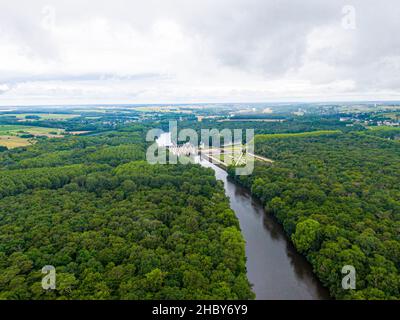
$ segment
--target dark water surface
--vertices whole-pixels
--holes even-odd
[[[253,286],[253,290],[256,294],[256,299],[329,299],[329,293],[320,283],[312,271],[311,266],[304,257],[297,253],[285,234],[283,229],[275,219],[264,212],[263,206],[251,196],[249,192],[239,185],[229,180],[225,171],[206,160],[202,159],[200,165],[214,169],[217,179],[223,181],[226,195],[230,198],[230,204],[239,220],[242,233],[246,241],[247,270],[249,279]]]

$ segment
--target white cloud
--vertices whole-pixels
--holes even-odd
[[[17,0],[12,2],[0,0],[0,104],[77,103],[122,103],[236,101],[380,99],[398,99],[400,83],[400,39],[394,35],[400,28],[400,4],[393,0],[381,4],[370,0],[356,0],[352,2],[356,9],[357,27],[354,31],[341,27],[342,8],[347,2],[340,0],[325,2],[314,0],[295,1],[291,0],[212,0],[130,1],[126,0],[102,1],[88,0],[52,1],[50,6],[45,0]]]
[[[9,90],[10,90],[9,86],[6,84],[0,84],[0,94],[2,94],[8,91]]]

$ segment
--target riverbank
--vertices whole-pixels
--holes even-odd
[[[252,197],[249,191],[237,183],[228,178],[228,173],[221,167],[208,161],[204,157],[199,161],[202,166],[212,168],[215,172],[216,178],[224,183],[225,193],[229,197],[231,206],[239,220],[243,236],[246,241],[247,271],[248,277],[253,286],[253,290],[256,295],[256,299],[276,300],[281,299],[286,300],[313,300],[330,299],[328,290],[324,288],[313,272],[310,264],[303,256],[298,253],[285,233],[281,225],[270,215],[266,214],[260,201]]]

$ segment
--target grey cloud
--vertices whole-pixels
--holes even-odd
[[[93,73],[71,74],[43,74],[39,75],[21,74],[15,74],[11,75],[8,73],[0,74],[0,81],[7,81],[8,84],[16,84],[26,82],[58,81],[117,81],[149,81],[156,80],[161,81],[171,79],[171,77],[167,75],[153,73],[131,74],[123,74],[101,73]]]
[[[0,85],[0,95],[1,95],[9,91],[11,89],[6,85]]]
[[[44,17],[42,11],[45,5],[32,4],[32,1],[17,1],[13,2],[8,2],[2,1],[0,4],[0,35],[2,34],[6,36],[9,41],[20,44],[24,51],[23,53],[32,57],[35,59],[46,60],[55,60],[59,58],[59,53],[50,33],[43,29],[41,23]]]
[[[110,23],[123,22],[143,34],[147,34],[156,20],[169,19],[179,24],[185,34],[212,56],[219,66],[227,67],[247,73],[260,75],[265,79],[283,79],[290,72],[292,76],[302,77],[314,84],[337,80],[354,80],[355,90],[360,92],[374,90],[400,90],[400,38],[398,34],[400,27],[400,3],[395,0],[378,1],[368,0],[334,0],[330,1],[312,0],[160,0],[137,1],[127,0],[100,0],[96,1],[84,0],[64,1],[58,0],[50,2],[56,10],[57,20],[61,23],[73,24],[86,19],[90,16],[106,18]],[[60,53],[54,43],[51,33],[45,31],[40,25],[42,8],[49,2],[44,0],[16,0],[12,2],[3,1],[0,5],[0,31],[28,48],[28,53],[45,60],[59,59]],[[341,29],[342,7],[349,4],[356,8],[357,29],[347,31],[351,39],[346,48],[339,47],[323,48],[314,52],[312,56],[307,56],[307,40],[311,32],[328,27]],[[152,73],[135,75],[116,75],[100,71],[97,75],[84,73],[73,75],[52,74],[38,75],[0,74],[0,81],[18,82],[23,81],[43,81],[58,80],[65,81],[130,80],[169,80],[166,76]],[[330,76],[301,75],[301,71],[307,59],[329,66],[333,70]]]
[[[239,68],[249,68],[253,70],[261,70],[269,76],[286,72],[288,68],[295,67],[299,65],[306,46],[306,37],[311,30],[321,25],[330,23],[333,19],[337,19],[335,12],[340,11],[340,5],[334,5],[319,1],[256,1],[235,1],[232,6],[228,1],[224,7],[230,10],[211,11],[210,15],[204,15],[208,18],[195,20],[192,24],[192,30],[199,32],[210,41],[220,61]]]
[[[226,10],[218,10],[213,11],[203,19],[191,20],[190,24],[193,32],[199,32],[209,40],[217,57],[221,63],[254,71],[262,71],[268,77],[279,77],[290,69],[295,70],[301,67],[304,61],[307,37],[312,31],[327,26],[341,29],[342,11],[343,6],[349,4],[347,1],[321,1],[317,0],[293,1],[284,0],[276,1],[254,1],[236,1],[232,4],[226,3]],[[398,64],[393,64],[392,71],[388,66],[394,59],[384,62],[387,57],[400,57],[400,38],[397,33],[400,28],[400,4],[395,1],[374,1],[356,0],[351,3],[355,8],[357,25],[355,30],[346,31],[352,34],[352,41],[348,44],[349,48],[332,48],[321,51],[319,56],[314,57],[314,61],[320,61],[334,67],[337,71],[337,76],[346,79],[354,79],[360,88],[370,84],[383,88],[391,82],[391,86],[399,88],[400,84]],[[382,74],[382,65],[386,66],[385,75],[380,80],[378,74]],[[352,53],[348,54],[341,53],[347,50]]]

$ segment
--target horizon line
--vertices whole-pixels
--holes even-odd
[[[7,108],[30,107],[67,107],[90,106],[126,106],[124,107],[133,106],[150,106],[155,105],[159,106],[180,105],[212,105],[237,104],[235,105],[244,104],[276,104],[280,105],[285,104],[327,104],[350,103],[400,103],[400,100],[382,99],[377,100],[333,100],[319,101],[315,100],[301,101],[292,100],[294,101],[264,101],[249,102],[251,101],[243,102],[175,102],[171,102],[153,103],[149,102],[143,103],[79,103],[66,103],[23,104],[0,104],[0,108]]]

